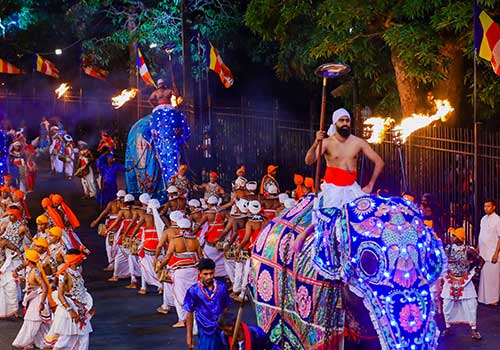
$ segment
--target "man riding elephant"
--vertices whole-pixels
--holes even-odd
[[[314,143],[308,151],[305,160],[307,164],[313,164],[319,154],[326,156],[327,168],[318,198],[311,194],[305,196],[290,209],[286,209],[263,229],[255,244],[252,257],[251,283],[259,325],[281,349],[336,350],[340,349],[427,350],[436,349],[439,331],[433,318],[434,305],[430,295],[430,286],[440,275],[445,259],[440,241],[435,238],[431,229],[424,225],[421,212],[410,202],[401,198],[385,198],[369,195],[384,165],[382,160],[365,141],[350,134],[350,116],[346,110],[335,111],[328,139],[323,131],[318,132]],[[356,182],[357,157],[361,152],[376,165],[369,183],[362,189]],[[319,139],[323,144],[319,151]]]

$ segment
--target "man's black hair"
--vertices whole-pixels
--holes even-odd
[[[237,318],[235,314],[228,311],[225,311],[219,316],[218,321],[218,326],[222,328],[222,327],[233,326],[235,325]]]
[[[214,261],[213,260],[208,258],[203,258],[205,259],[201,259],[198,264],[198,269],[200,272],[204,270],[215,270],[216,265]]]

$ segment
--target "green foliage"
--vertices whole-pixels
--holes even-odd
[[[317,65],[329,61],[342,61],[350,64],[360,82],[361,103],[371,105],[376,111],[397,114],[399,109],[398,92],[390,56],[394,55],[402,61],[405,73],[408,77],[413,78],[421,88],[430,90],[439,82],[446,78],[450,61],[443,49],[444,45],[451,43],[461,45],[465,55],[466,49],[472,47],[472,21],[473,13],[472,0],[409,0],[401,1],[379,0],[372,1],[354,0],[295,0],[291,1],[277,0],[251,0],[245,15],[245,23],[267,46],[272,52],[267,58],[271,57],[278,77],[284,79],[295,77],[308,81],[317,81],[311,73]],[[480,72],[486,76],[488,83],[479,86],[479,99],[491,108],[499,108],[500,89],[497,76],[481,64]],[[478,3],[485,8],[499,7],[500,0],[485,0]],[[472,55],[467,55],[466,67],[470,70]],[[469,82],[470,73],[463,77],[463,82]]]

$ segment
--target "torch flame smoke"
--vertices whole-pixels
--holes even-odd
[[[124,89],[119,95],[112,97],[112,105],[115,109],[119,109],[120,108],[127,102],[135,97],[138,91],[139,90],[135,88],[131,88],[129,89]]]
[[[70,86],[70,85],[66,83],[62,83],[55,91],[55,92],[57,95],[57,99],[59,99],[69,90]]]
[[[372,117],[365,120],[363,124],[370,128],[371,132],[371,136],[367,140],[368,143],[380,144],[383,140],[384,135],[387,130],[395,123],[394,119],[390,118]]]

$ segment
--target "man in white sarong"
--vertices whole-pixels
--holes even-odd
[[[187,312],[183,309],[184,299],[188,289],[197,281],[198,273],[196,267],[197,262],[204,256],[196,236],[192,231],[192,225],[189,219],[184,218],[177,221],[180,231],[178,235],[172,237],[169,242],[167,251],[159,267],[161,270],[166,264],[171,271],[172,269],[173,293],[178,318],[178,322],[171,327],[175,328],[184,328],[186,325]]]
[[[478,292],[478,299],[479,303],[497,305],[499,300],[500,292],[500,263],[498,263],[498,259],[500,248],[500,216],[496,214],[496,203],[492,200],[487,200],[484,204],[484,210],[486,215],[481,219],[480,226],[480,231],[478,243],[479,254],[485,261],[481,274]]]
[[[20,258],[22,256],[22,252],[13,244],[6,239],[0,238],[0,319],[9,317],[18,314],[18,290],[16,281],[13,276],[13,272],[22,264]]]
[[[204,213],[203,217],[195,229],[195,233],[206,223],[208,223],[208,228],[204,235],[203,249],[204,255],[214,261],[216,265],[215,273],[215,277],[223,277],[227,276],[225,265],[224,250],[217,250],[216,244],[224,229],[225,225],[224,223],[225,217],[218,206],[219,200],[217,196],[212,196],[207,199],[208,208]]]
[[[64,146],[63,150],[64,162],[64,172],[67,179],[71,180],[74,172],[74,161],[75,155],[73,143],[73,139],[69,134],[65,134],[64,137]]]
[[[46,299],[50,291],[50,287],[46,276],[40,263],[40,254],[36,251],[32,249],[25,250],[27,275],[26,280],[26,290],[22,304],[26,311],[24,317],[24,322],[12,345],[15,347],[24,349],[33,347],[44,348],[44,338],[49,329],[51,311]]]
[[[97,190],[93,170],[91,164],[93,159],[91,151],[87,149],[83,149],[79,151],[78,166],[75,172],[75,176],[80,177],[84,194],[84,198],[95,198],[97,194]]]
[[[54,315],[53,322],[48,334],[44,340],[47,345],[53,345],[53,350],[89,350],[89,336],[92,331],[92,327],[90,321],[94,314],[92,297],[87,291],[84,285],[84,280],[78,269],[85,257],[78,249],[70,249],[65,256],[65,263],[61,269],[57,272],[58,280],[58,289],[55,293],[58,306]]]
[[[60,135],[56,132],[52,139],[52,142],[49,148],[51,164],[51,169],[53,173],[63,173],[64,169],[64,163],[59,157],[61,151],[62,145],[62,140]]]
[[[443,301],[443,311],[446,324],[446,328],[441,335],[444,336],[448,335],[452,324],[464,323],[470,326],[472,339],[480,340],[481,336],[476,327],[477,323],[477,294],[472,279],[480,270],[484,262],[473,248],[465,244],[465,230],[462,227],[450,230],[451,236],[451,243],[445,249],[448,259],[448,270],[444,280],[443,288],[441,294]]]

